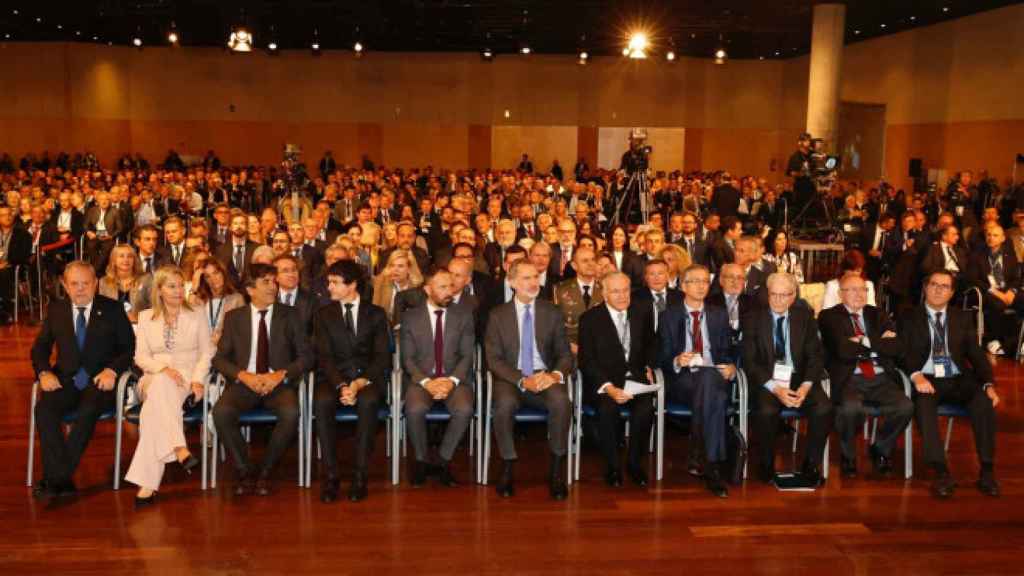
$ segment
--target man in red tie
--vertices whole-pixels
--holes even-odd
[[[840,282],[840,304],[821,312],[819,324],[826,353],[826,367],[831,379],[831,397],[838,409],[836,425],[841,441],[841,472],[846,477],[851,478],[857,475],[856,452],[856,437],[864,419],[864,402],[879,406],[882,414],[882,424],[869,451],[876,474],[884,476],[891,473],[891,452],[914,413],[913,403],[904,393],[894,361],[904,355],[903,342],[897,337],[895,325],[884,311],[866,304],[867,293],[865,280],[859,276],[847,275]]]
[[[457,484],[450,470],[450,463],[471,422],[474,403],[472,364],[475,345],[475,334],[472,308],[467,303],[453,304],[454,290],[452,276],[446,269],[440,269],[427,279],[423,287],[427,297],[425,304],[403,314],[400,333],[404,403],[409,435],[415,455],[410,482],[416,487],[424,484],[428,468],[438,467],[440,483],[450,487]],[[436,466],[428,454],[427,412],[436,404],[444,404],[450,416],[440,447]]]

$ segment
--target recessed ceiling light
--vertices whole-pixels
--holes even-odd
[[[277,42],[270,42],[268,45],[268,49],[272,51],[277,50],[278,46],[276,43]]]
[[[880,28],[884,29],[888,26],[884,23],[883,22],[880,26]]]
[[[909,20],[913,22],[914,21],[916,21],[916,16],[912,16],[914,15],[910,16]]]
[[[666,55],[666,59],[671,62],[676,60],[676,55],[674,51],[668,51]]]
[[[944,6],[942,9],[943,12],[945,13],[949,12],[949,8],[948,6]]]
[[[528,46],[523,46],[521,49],[521,53],[524,55],[529,55],[531,52],[531,48]]]
[[[312,50],[318,50],[320,49],[320,45],[318,42],[314,42],[311,46]]]
[[[357,41],[354,45],[353,50],[358,53],[363,51],[363,45],[359,42]]]
[[[137,47],[141,47],[142,45],[142,41],[140,38],[136,37],[132,39],[132,44]]]
[[[854,30],[854,34],[856,35],[860,35],[861,34],[861,30],[857,29],[858,30]]]
[[[42,23],[42,18],[40,17],[38,17],[34,20],[38,23]]]

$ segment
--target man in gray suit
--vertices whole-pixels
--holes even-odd
[[[549,444],[552,454],[549,480],[551,496],[557,500],[566,499],[568,492],[565,474],[565,466],[571,410],[567,387],[567,378],[573,362],[561,311],[552,303],[536,299],[540,290],[538,270],[529,260],[518,260],[509,267],[508,278],[516,293],[512,301],[493,308],[488,319],[485,346],[488,365],[493,377],[494,429],[503,464],[502,474],[496,488],[501,497],[513,496],[513,466],[517,457],[514,442],[514,415],[522,404],[547,411]]]
[[[410,438],[415,452],[411,481],[413,486],[424,485],[428,463],[428,441],[426,414],[435,402],[444,402],[451,416],[439,449],[440,463],[439,477],[442,484],[450,487],[458,485],[450,471],[450,462],[470,423],[473,414],[474,392],[472,385],[472,369],[475,340],[473,314],[469,305],[452,305],[454,288],[451,273],[441,268],[430,276],[423,287],[427,297],[424,304],[405,312],[400,330],[401,362],[404,375],[403,385],[405,410]]]

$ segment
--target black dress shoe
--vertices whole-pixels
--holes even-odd
[[[33,485],[32,494],[35,499],[44,499],[54,496],[55,492],[50,485],[45,479],[41,479]]]
[[[136,510],[152,505],[156,501],[157,497],[157,492],[154,491],[150,496],[144,498],[137,496],[134,499],[134,505]]]
[[[324,503],[331,503],[336,501],[337,499],[340,486],[340,482],[337,477],[329,476],[322,481],[320,499]]]
[[[977,490],[983,494],[993,497],[998,497],[1002,494],[998,483],[991,474],[984,474],[984,472],[976,483]]]
[[[698,478],[704,476],[704,468],[702,463],[700,459],[690,457],[688,460],[687,467],[688,474],[694,477]]]
[[[271,483],[267,474],[261,473],[257,479],[255,485],[255,494],[262,497],[269,496],[271,492]]]
[[[505,498],[512,497],[515,493],[513,476],[514,460],[504,460],[500,477],[496,486],[496,491],[499,496]]]
[[[410,482],[413,487],[421,487],[425,484],[427,475],[427,463],[416,460],[412,464],[412,469],[410,475]]]
[[[76,496],[78,492],[74,483],[70,480],[66,480],[55,484],[50,489],[53,498],[68,498]]]
[[[855,458],[848,458],[842,457],[840,469],[843,477],[852,479],[857,477],[857,464]]]
[[[757,477],[762,483],[770,485],[774,484],[775,478],[775,471],[773,466],[758,465]]]
[[[366,472],[356,472],[354,474],[352,484],[349,491],[349,500],[352,502],[359,502],[366,499],[368,494],[367,477]]]
[[[178,462],[182,469],[190,476],[196,467],[200,465],[200,460],[196,458],[193,454],[189,454],[189,456],[184,460]]]
[[[243,496],[248,494],[252,494],[255,492],[256,480],[255,474],[251,472],[242,472],[240,475],[235,485],[234,492],[234,496]]]
[[[620,471],[616,468],[608,468],[604,476],[606,484],[611,487],[621,487],[623,483],[622,475]]]
[[[636,465],[630,465],[628,470],[631,481],[636,485],[642,488],[648,486],[648,476],[646,471],[642,466]]]
[[[568,489],[565,477],[565,456],[553,456],[551,460],[550,479],[550,494],[552,498],[557,501],[565,500],[568,495]]]
[[[443,486],[450,488],[457,487],[459,483],[454,477],[451,471],[450,463],[444,461],[437,467],[438,471],[438,482]]]
[[[892,475],[893,471],[892,461],[889,457],[882,455],[877,446],[873,444],[869,448],[869,453],[872,459],[872,462],[875,474],[882,477],[888,477]]]
[[[719,498],[728,498],[728,490],[726,485],[717,466],[712,464],[708,466],[705,472],[704,478],[706,486],[710,492]]]
[[[936,498],[943,499],[947,499],[953,496],[956,486],[956,482],[948,472],[938,472],[930,488],[932,495]]]
[[[800,475],[809,487],[816,488],[821,487],[824,483],[824,479],[820,470],[817,466],[805,463],[801,470]]]

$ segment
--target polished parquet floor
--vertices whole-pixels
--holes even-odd
[[[601,459],[593,446],[584,447],[582,478],[564,503],[550,501],[544,483],[547,464],[542,430],[528,430],[517,475],[517,497],[500,500],[491,487],[468,484],[472,472],[462,451],[457,458],[456,476],[465,483],[458,488],[390,486],[382,436],[378,439],[368,501],[321,505],[315,473],[311,490],[295,486],[295,449],[279,468],[273,497],[236,500],[229,495],[230,482],[222,482],[216,490],[200,491],[199,481],[170,470],[158,505],[136,512],[133,507],[133,486],[110,490],[113,425],[101,422],[75,479],[82,493],[76,500],[53,505],[36,502],[25,482],[29,395],[32,377],[27,355],[36,329],[18,325],[0,330],[0,574],[174,574],[427,573],[742,574],[1024,574],[1024,369],[1004,359],[996,369],[1004,403],[998,409],[997,473],[1004,493],[1000,500],[983,496],[972,487],[977,471],[969,425],[957,422],[950,451],[952,469],[961,485],[954,499],[938,502],[928,495],[928,478],[875,480],[864,477],[867,461],[862,457],[862,476],[855,480],[840,479],[835,450],[829,485],[815,493],[782,493],[753,481],[732,489],[728,500],[717,500],[685,472],[686,437],[674,430],[669,433],[665,479],[645,491],[629,485],[615,490],[603,485]],[[351,464],[351,437],[340,436],[342,470]],[[124,456],[130,458],[136,436],[127,432]],[[916,454],[921,444],[915,431]]]

